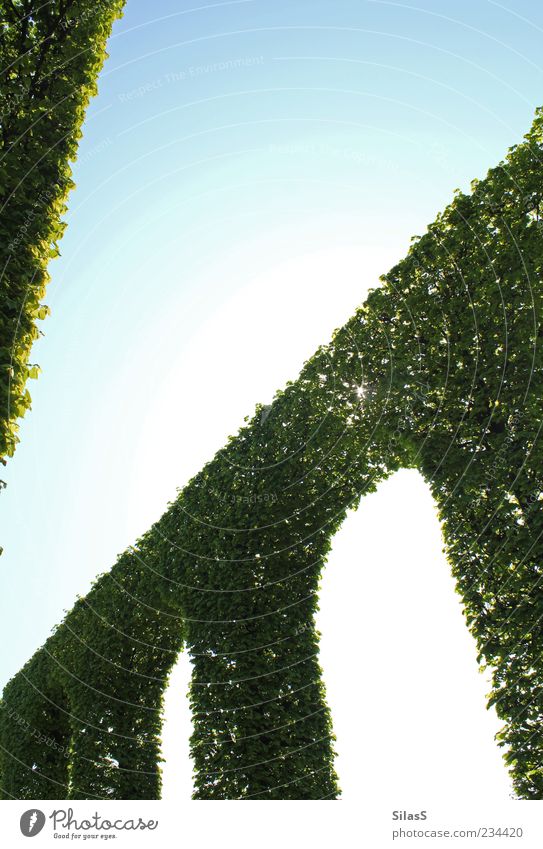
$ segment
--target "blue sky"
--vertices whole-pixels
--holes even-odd
[[[2,494],[1,623],[4,651],[0,664],[0,680],[5,682],[46,638],[79,593],[159,516],[180,485],[233,433],[258,401],[266,401],[351,312],[451,197],[453,190],[482,175],[528,129],[536,106],[543,102],[543,6],[534,0],[431,2],[257,0],[199,5],[171,0],[128,0],[124,18],[115,25],[107,61],[84,127],[60,258],[51,265],[52,280],[46,302],[53,308],[32,357],[44,373],[30,386],[34,406],[21,427],[21,443],[5,474],[9,488]],[[425,498],[404,479],[401,485],[416,508]],[[439,543],[428,558],[440,558]]]

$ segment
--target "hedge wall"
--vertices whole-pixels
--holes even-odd
[[[543,630],[540,403],[542,392],[541,332],[543,233],[540,217],[543,183],[543,112],[539,110],[530,133],[469,195],[460,193],[346,324],[302,368],[299,378],[279,392],[270,408],[261,408],[183,490],[158,522],[82,597],[45,644],[5,688],[0,715],[1,774],[4,798],[157,798],[160,793],[160,737],[162,697],[169,671],[184,643],[194,665],[190,695],[194,721],[191,749],[195,768],[195,799],[335,799],[339,792],[334,767],[334,738],[318,661],[319,636],[314,624],[320,577],[334,534],[350,508],[385,477],[401,467],[417,467],[429,483],[443,521],[446,547],[481,661],[494,671],[491,700],[505,724],[499,738],[519,798],[543,799],[542,731],[543,673],[540,647]]]
[[[29,362],[32,345],[39,336],[38,322],[47,316],[49,309],[43,302],[49,277],[47,270],[49,259],[58,255],[58,243],[65,226],[62,217],[66,210],[66,198],[73,185],[69,161],[75,159],[86,107],[96,91],[96,79],[105,58],[105,45],[113,22],[120,14],[125,0],[49,0],[40,4],[28,0],[0,0],[0,201],[0,462],[14,453],[18,439],[18,420],[32,404],[26,381],[39,375],[39,367]]]

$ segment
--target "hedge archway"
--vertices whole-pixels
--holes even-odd
[[[270,407],[260,408],[180,493],[159,521],[101,577],[4,691],[0,721],[2,785],[7,798],[54,798],[60,767],[48,759],[48,745],[35,746],[35,735],[68,739],[67,798],[157,798],[160,793],[159,746],[162,696],[169,671],[183,642],[193,661],[191,692],[196,798],[321,799],[339,795],[333,764],[333,734],[318,662],[318,637],[314,625],[320,575],[334,534],[349,508],[397,468],[417,467],[428,483],[440,510],[447,551],[481,661],[493,669],[492,702],[505,725],[499,737],[519,798],[543,799],[542,729],[543,673],[540,647],[543,630],[540,402],[542,395],[541,327],[543,252],[542,197],[543,111],[539,111],[527,138],[467,194],[460,193],[342,328],[303,366],[299,378],[278,393]],[[56,687],[69,703],[69,733],[64,719],[52,730],[47,704]]]

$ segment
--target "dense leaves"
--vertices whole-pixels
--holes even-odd
[[[499,737],[519,798],[543,799],[542,731],[543,677],[541,646],[543,627],[540,404],[543,388],[541,336],[543,237],[540,215],[543,186],[543,113],[539,111],[529,135],[467,195],[459,193],[343,328],[303,366],[299,379],[278,393],[270,408],[261,408],[184,489],[162,517],[76,605],[49,640],[5,688],[0,716],[2,786],[5,798],[155,798],[160,792],[160,731],[162,696],[170,668],[184,641],[194,663],[190,697],[195,721],[191,745],[197,799],[334,799],[339,793],[334,767],[334,739],[318,662],[319,637],[314,624],[320,577],[334,534],[348,511],[381,480],[401,467],[418,467],[430,485],[443,521],[447,550],[481,661],[493,671],[491,700],[505,724]]]
[[[96,79],[105,57],[105,44],[113,22],[120,13],[125,0],[56,0],[36,4],[25,0],[0,0],[0,414],[0,461],[12,455],[17,443],[18,420],[32,403],[26,381],[38,375],[39,367],[29,362],[32,346],[40,333],[38,322],[47,316],[48,308],[43,302],[49,277],[47,271],[48,261],[59,254],[58,243],[65,227],[62,217],[66,209],[66,198],[73,185],[69,162],[75,159],[86,107],[96,88]]]

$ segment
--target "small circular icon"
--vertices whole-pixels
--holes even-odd
[[[44,827],[46,818],[44,813],[38,809],[30,809],[23,813],[20,819],[20,827],[22,834],[28,837],[36,836]]]

